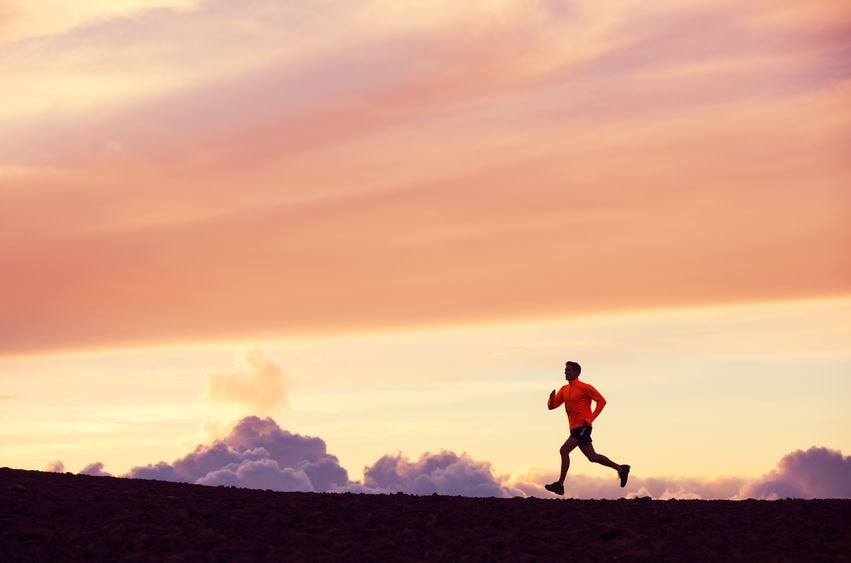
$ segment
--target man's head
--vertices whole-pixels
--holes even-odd
[[[581,372],[581,365],[574,361],[567,361],[565,365],[565,379],[569,381],[573,381],[574,379],[578,378]]]

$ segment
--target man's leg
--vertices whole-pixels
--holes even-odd
[[[588,443],[580,446],[580,449],[590,462],[601,464],[619,471],[621,470],[621,465],[614,462],[607,457],[595,451],[592,443]]]
[[[561,447],[559,451],[561,458],[560,476],[558,482],[562,484],[564,483],[570,464],[569,453],[578,446],[577,438],[569,437]]]
[[[559,480],[553,483],[545,485],[545,489],[559,495],[564,495],[564,489],[563,484],[566,478],[570,463],[569,458],[569,454],[578,444],[577,438],[569,437],[561,447],[559,451],[561,456],[561,467]]]
[[[588,443],[583,445],[579,446],[584,455],[588,458],[589,461],[607,466],[616,470],[620,478],[621,487],[624,487],[627,481],[630,469],[630,465],[623,465],[615,463],[606,456],[598,453],[594,449],[592,443]]]

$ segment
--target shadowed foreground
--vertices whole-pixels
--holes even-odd
[[[320,560],[509,560],[513,561],[672,560],[711,560],[784,561],[849,560],[851,500],[699,501],[507,499],[431,496],[293,493],[203,486],[157,481],[47,473],[0,468],[0,561],[84,560]]]

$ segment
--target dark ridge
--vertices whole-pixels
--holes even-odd
[[[452,496],[381,495],[283,492],[194,485],[159,481],[49,473],[1,468],[0,473],[0,561],[228,561],[389,561],[597,561],[620,560],[687,561],[849,561],[851,500],[707,501],[602,500],[473,498]]]

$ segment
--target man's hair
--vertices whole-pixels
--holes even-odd
[[[568,361],[567,360],[566,365],[571,367],[577,374],[577,375],[581,374],[581,368],[580,364],[574,361]]]

